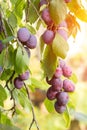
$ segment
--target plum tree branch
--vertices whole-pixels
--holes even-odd
[[[29,128],[29,130],[31,130],[33,124],[35,123],[35,124],[37,128],[37,130],[41,130],[40,129],[36,120],[35,114],[34,111],[33,105],[31,101],[29,91],[25,83],[24,84],[27,94],[29,100],[31,105],[32,114],[33,118]]]
[[[10,77],[6,82],[5,86],[9,92],[11,96],[10,99],[11,100],[13,100],[13,106],[9,109],[4,111],[12,111],[13,109],[12,116],[13,116],[16,110],[16,106],[15,99],[13,95],[13,92],[15,88],[12,89],[12,91],[9,87],[9,82],[12,83],[12,80],[14,76],[15,72],[14,70],[12,74]]]

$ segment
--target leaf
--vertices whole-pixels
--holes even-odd
[[[75,73],[73,73],[69,79],[73,81],[75,83],[79,82],[78,81],[77,77]]]
[[[1,41],[3,42],[1,43],[6,44],[14,39],[14,36],[10,36],[5,39]]]
[[[11,69],[4,69],[4,70],[0,77],[1,80],[5,80],[5,81],[9,79],[13,72]]]
[[[73,1],[69,3],[68,6],[71,12],[73,12],[76,16],[76,17],[85,22],[87,22],[87,11],[82,5],[81,0],[71,0]]]
[[[42,67],[44,71],[45,77],[46,75],[49,79],[52,78],[53,75],[56,69],[57,65],[57,56],[53,53],[52,48],[52,47],[48,45],[49,46],[46,46],[43,56],[42,63]]]
[[[15,15],[16,14],[11,13],[9,17],[8,18],[8,22],[14,29],[17,25],[17,19]]]
[[[40,0],[36,0],[34,1],[34,0],[30,2],[29,6],[27,6],[27,8],[26,8],[26,18],[27,18],[27,22],[30,22],[30,24],[34,23],[38,19],[39,16],[38,16],[39,13],[38,12],[39,11],[39,2],[40,2]],[[27,4],[28,4],[28,3]],[[38,14],[37,13],[38,13]]]
[[[41,36],[40,38],[40,52],[41,56],[42,56],[45,46],[45,44]]]
[[[14,126],[11,126],[7,124],[8,125],[2,124],[0,124],[0,130],[22,130]]]
[[[67,54],[67,52],[69,49],[69,45],[68,44],[62,36],[57,33],[56,33],[55,37],[53,41],[52,46],[53,52],[54,52],[56,56],[58,56],[62,58],[65,58]]]
[[[35,28],[31,25],[28,24],[26,25],[29,30],[32,34],[36,34],[36,32]]]
[[[15,71],[19,74],[25,72],[28,68],[29,70],[29,58],[27,53],[25,49],[20,47],[19,46],[16,53],[15,66]]]
[[[42,80],[43,81],[39,80],[38,80],[35,78],[31,78],[31,86],[32,84],[34,88],[38,88],[45,89],[48,85]]]
[[[71,120],[71,119],[68,107],[66,108],[68,109],[64,112],[63,117],[65,121],[65,124],[66,128],[69,128]]]
[[[65,19],[67,24],[68,30],[68,36],[73,35],[74,39],[76,36],[79,29],[80,32],[80,26],[76,19],[76,17],[70,13],[68,14],[67,15],[66,19]]]
[[[46,98],[44,102],[45,106],[48,111],[49,113],[50,111],[50,113],[54,111],[54,102],[51,101]]]
[[[22,18],[23,14],[23,10],[25,5],[25,1],[23,0],[17,0],[17,2],[16,2],[14,10],[16,14],[19,18]]]
[[[49,8],[50,14],[55,24],[58,24],[65,19],[67,12],[67,8],[65,3],[64,0],[51,0],[49,6]],[[55,11],[54,12],[54,10],[55,10]]]
[[[3,18],[4,22],[4,23],[7,35],[9,36],[13,36],[13,33],[11,27],[5,18],[4,20]]]
[[[3,103],[6,98],[7,98],[7,94],[6,93],[5,88],[3,88],[0,84],[0,106],[3,106]]]

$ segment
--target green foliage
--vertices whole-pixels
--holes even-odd
[[[46,98],[44,102],[45,105],[48,111],[49,113],[50,111],[50,113],[54,111],[54,102],[50,101]]]
[[[17,19],[15,15],[16,14],[11,13],[9,17],[8,18],[8,22],[14,29],[17,25]]]
[[[51,0],[49,7],[50,14],[55,24],[59,24],[60,22],[64,20],[67,14],[67,10],[64,0],[59,1],[61,0]],[[55,11],[54,12],[54,10],[55,10]]]
[[[61,58],[65,58],[69,49],[69,45],[68,44],[64,39],[65,38],[61,38],[63,37],[57,33],[56,34],[56,35],[53,41],[52,46],[53,51],[55,55],[61,57]]]
[[[14,68],[15,66],[15,71],[20,74],[21,73],[25,72],[29,67],[29,58],[27,53],[25,49],[20,47],[17,48],[17,49],[15,61],[15,64]]]
[[[42,67],[44,71],[46,77],[48,77],[50,79],[53,75],[57,66],[57,56],[53,53],[52,46],[46,46],[43,57],[42,63]]]
[[[4,100],[6,100],[7,96],[5,89],[0,85],[0,96],[1,94],[0,102],[0,106],[3,106],[4,104]]]
[[[30,24],[34,23],[34,21],[35,23],[38,18],[39,17],[37,12],[39,9],[39,4],[40,0],[35,0],[34,2],[34,0],[30,2],[30,3],[31,4],[27,3],[26,12],[26,16],[27,20],[26,18],[27,22],[30,22]],[[32,16],[33,16],[33,17],[32,18]]]

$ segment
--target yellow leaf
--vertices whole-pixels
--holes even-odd
[[[81,0],[73,0],[68,4],[67,4],[71,12],[73,12],[76,16],[77,17],[81,20],[85,22],[87,22],[87,11],[83,6],[81,2]]]
[[[65,19],[67,12],[67,7],[64,1],[65,0],[51,0],[49,6],[50,15],[53,20],[55,24],[58,24]]]
[[[62,58],[65,58],[67,54],[67,52],[69,49],[69,45],[68,44],[62,36],[57,33],[56,33],[55,37],[53,41],[52,46],[53,52],[54,52],[56,56],[58,56]]]

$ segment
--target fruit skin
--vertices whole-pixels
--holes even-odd
[[[4,44],[3,46],[1,39],[0,42],[0,54],[3,50],[4,48]]]
[[[37,42],[37,40],[35,36],[33,35],[32,34],[28,40],[27,39],[26,46],[31,49],[32,49],[36,48]]]
[[[39,5],[40,7],[45,4],[47,5],[47,1],[45,0],[40,0],[40,4]]]
[[[24,83],[22,80],[21,81],[19,77],[16,77],[14,80],[14,84],[15,88],[20,89],[23,87]]]
[[[72,75],[72,71],[70,67],[66,65],[64,67],[63,65],[62,72],[63,70],[63,75],[68,78]]]
[[[68,3],[72,1],[70,0],[64,0],[66,2],[64,3]]]
[[[47,93],[48,94],[46,94],[48,99],[50,100],[54,100],[56,98],[57,92],[58,91],[53,91],[53,90],[52,86],[48,88]]]
[[[61,77],[63,73],[62,70],[62,68],[61,67],[57,67],[56,72],[55,70],[54,76],[57,78]]]
[[[29,76],[29,71],[26,71],[26,72],[20,75],[19,76],[20,80],[28,80]]]
[[[67,28],[67,24],[65,20],[61,22],[58,26],[59,29],[59,27],[63,27]]]
[[[66,106],[61,105],[63,106],[59,106],[58,102],[56,101],[54,105],[56,112],[60,113],[61,114],[66,110]]]
[[[75,88],[75,87],[74,83],[70,80],[69,79],[65,79],[63,82],[63,87],[65,92],[74,92]]]
[[[27,28],[23,27],[24,28],[20,28],[17,33],[17,36],[20,42],[24,43],[25,42],[30,38],[30,33]]]
[[[46,30],[43,34],[42,37],[43,41],[47,44],[51,44],[55,36],[55,33],[54,32],[50,30]]]
[[[65,61],[61,59],[59,59],[59,65],[62,69],[66,64]]]
[[[68,103],[69,97],[67,92],[59,92],[56,96],[58,104],[61,105],[66,105]]]
[[[42,12],[41,16],[44,21],[47,25],[51,25],[53,22],[50,16],[49,9],[47,8],[45,8]]]
[[[63,81],[59,78],[53,78],[51,82],[52,86],[54,91],[61,91],[61,90],[63,87]]]
[[[57,32],[67,41],[68,37],[68,34],[66,30],[65,29],[61,29],[59,28]]]

